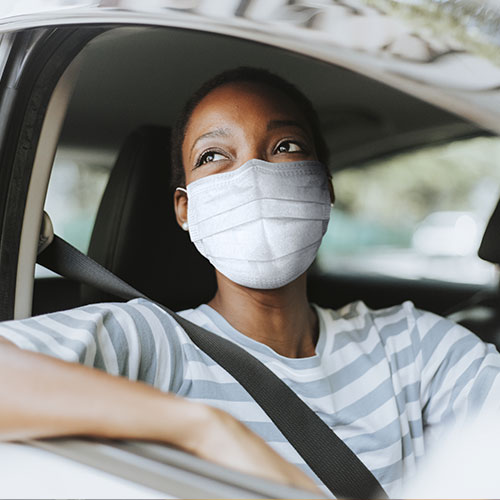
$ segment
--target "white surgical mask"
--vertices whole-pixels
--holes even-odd
[[[330,218],[331,204],[326,168],[319,161],[304,161],[280,163],[271,163],[253,158],[234,171],[206,176],[187,185],[188,201],[188,221],[190,237],[198,250],[213,264],[216,269],[232,281],[247,287],[261,289],[274,289],[290,283],[308,269],[316,255]]]

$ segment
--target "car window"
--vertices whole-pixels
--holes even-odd
[[[65,154],[58,154],[55,159],[51,175],[44,209],[49,215],[52,221],[55,233],[83,252],[87,252],[94,223],[102,195],[108,180],[111,169],[108,165],[101,163],[94,163],[84,159],[79,161],[77,155],[73,156]],[[52,273],[41,266],[37,265],[35,276],[40,277],[52,275]]]
[[[320,250],[317,263],[322,272],[335,272],[372,273],[413,279],[426,278],[453,282],[487,284],[495,282],[495,266],[479,259],[476,254],[486,225],[500,194],[500,137],[478,137],[414,151],[386,159],[357,165],[334,174],[336,201],[329,227]]]

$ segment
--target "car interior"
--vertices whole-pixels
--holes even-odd
[[[177,311],[208,301],[215,291],[215,277],[210,264],[196,251],[187,234],[176,225],[173,208],[173,193],[169,185],[170,131],[183,103],[202,82],[223,70],[239,66],[254,66],[266,68],[290,80],[309,96],[318,112],[330,151],[330,170],[334,174],[355,165],[423,146],[479,136],[489,136],[489,132],[458,116],[367,77],[337,66],[282,49],[220,35],[170,28],[112,28],[91,41],[83,50],[76,85],[68,106],[55,157],[97,167],[106,172],[106,187],[95,211],[95,219],[88,244],[88,255],[148,296]],[[445,315],[450,314],[486,340],[500,345],[500,306],[498,286],[385,276],[376,273],[356,274],[334,269],[325,271],[313,265],[309,277],[310,300],[322,306],[336,308],[355,300],[362,300],[375,309],[411,299],[418,307]],[[33,314],[59,310],[99,301],[117,300],[96,289],[55,276],[40,276],[34,281]],[[496,265],[500,264],[500,210],[497,206],[481,244],[480,257]]]

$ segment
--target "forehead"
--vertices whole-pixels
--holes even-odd
[[[221,85],[207,94],[197,105],[193,111],[186,127],[186,133],[192,129],[203,128],[212,124],[219,126],[226,120],[235,121],[240,121],[244,124],[250,120],[264,120],[287,117],[301,120],[305,119],[297,104],[284,92],[263,83],[245,82],[235,82]]]

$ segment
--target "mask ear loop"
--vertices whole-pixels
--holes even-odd
[[[184,231],[189,231],[189,226],[187,221],[184,221],[181,226]],[[175,191],[180,191],[186,194],[187,197],[187,191],[186,189],[181,187],[177,187]]]

